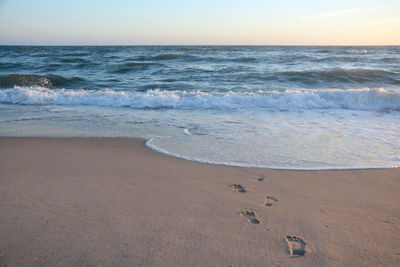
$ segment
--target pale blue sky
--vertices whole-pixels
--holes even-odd
[[[284,0],[204,0],[200,1],[184,0],[108,0],[0,0],[0,44],[65,44],[118,44],[122,45],[141,44],[281,44],[295,45],[400,45],[400,2],[396,0],[331,1],[299,0],[292,1]]]

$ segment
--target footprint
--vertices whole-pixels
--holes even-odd
[[[255,224],[259,224],[261,222],[256,218],[256,214],[255,211],[247,209],[241,211],[240,215],[248,220],[248,222]]]
[[[271,206],[276,202],[278,202],[278,199],[274,198],[276,197],[266,196],[265,199],[264,205],[267,206]]]
[[[245,189],[242,185],[238,184],[232,184],[231,186],[232,188],[235,192],[239,192],[243,193],[247,191]]]
[[[300,238],[293,236],[287,236],[286,239],[287,242],[289,247],[289,251],[291,256],[304,256],[306,252],[305,248],[306,244],[304,240]]]

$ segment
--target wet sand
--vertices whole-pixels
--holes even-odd
[[[289,171],[207,165],[169,157],[150,150],[143,146],[143,140],[118,138],[74,138],[70,139],[30,138],[0,138],[0,266],[206,266],[396,266],[400,261],[400,169],[335,171]]]

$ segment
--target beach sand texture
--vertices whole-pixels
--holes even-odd
[[[207,165],[174,158],[152,151],[143,146],[143,140],[118,138],[0,138],[0,266],[398,266],[400,259],[400,169],[335,171],[289,171]]]

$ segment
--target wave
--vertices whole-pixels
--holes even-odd
[[[129,67],[146,66],[152,66],[154,65],[159,66],[163,66],[163,64],[151,62],[127,62],[129,63],[124,63],[123,66]]]
[[[119,65],[118,64],[113,72],[113,73],[117,73],[121,74],[130,72],[134,71],[143,70],[147,69],[153,66],[164,66],[163,64],[151,62],[129,62]]]
[[[182,47],[181,50],[188,51],[192,51],[199,50],[199,47]]]
[[[40,105],[44,104],[67,105],[88,105],[114,107],[129,107],[135,109],[180,109],[195,110],[216,109],[221,110],[260,109],[293,110],[320,109],[342,109],[365,110],[393,110],[400,111],[400,92],[381,89],[351,89],[301,90],[238,92],[228,92],[180,91],[150,90],[142,92],[103,90],[91,90],[51,89],[40,87],[16,87],[0,90],[0,103]]]
[[[0,62],[0,69],[8,70],[14,68],[18,68],[23,66],[24,65],[20,63],[10,62]]]
[[[9,74],[11,75],[0,76],[0,87],[7,88],[16,86],[25,87],[57,87],[59,86],[64,87],[76,84],[85,80],[79,77],[68,78],[58,75],[50,74],[46,75],[24,74]]]
[[[237,62],[239,62],[248,63],[257,61],[257,59],[253,57],[239,57],[241,58],[236,58],[232,59],[232,61]]]
[[[140,57],[137,59],[142,60],[174,60],[178,59],[193,58],[194,56],[187,55],[183,54],[161,54],[156,56],[150,57]]]
[[[330,56],[332,57],[315,58],[311,58],[312,61],[319,62],[330,62],[334,61],[355,62],[360,61],[360,57],[358,56]]]
[[[400,58],[396,57],[384,57],[386,58],[382,58],[378,60],[381,61],[391,63],[395,63],[400,62]]]
[[[333,52],[333,50],[329,49],[321,49],[314,52],[319,53],[329,53]]]
[[[7,119],[0,119],[0,122],[9,122],[24,121],[41,120],[47,119],[42,117],[36,117],[28,116],[26,117],[15,118]]]
[[[177,82],[180,80],[176,79],[171,78],[167,79],[163,79],[159,81],[164,82],[170,83],[173,82]]]
[[[72,52],[71,53],[67,53],[60,55],[63,57],[83,57],[92,55],[91,53],[81,52],[75,52],[77,53]]]
[[[272,73],[275,77],[280,78],[284,77],[290,81],[297,81],[307,83],[314,83],[319,81],[330,82],[361,82],[381,82],[394,84],[399,85],[400,83],[400,77],[397,73],[389,71],[374,69],[365,69],[361,68],[353,69],[349,69],[335,68],[337,69],[322,70],[300,71],[285,71],[277,73]]]
[[[86,62],[86,60],[81,58],[64,58],[59,60],[61,61],[59,62],[66,63],[81,63]]]
[[[249,162],[245,160],[241,161],[212,159],[205,157],[201,157],[190,155],[188,155],[184,152],[172,152],[166,149],[159,145],[154,143],[155,139],[154,137],[145,141],[144,145],[148,148],[152,150],[156,151],[162,154],[185,160],[213,165],[228,166],[251,168],[263,168],[279,170],[311,171],[322,170],[374,170],[378,169],[399,168],[399,164],[390,162],[382,165],[355,165],[351,166],[344,164],[338,164],[334,165],[322,162],[321,162],[319,166],[305,166],[301,161],[290,166],[289,166],[283,162],[272,162],[266,161],[262,163]],[[163,137],[161,136],[157,136],[156,138]]]

